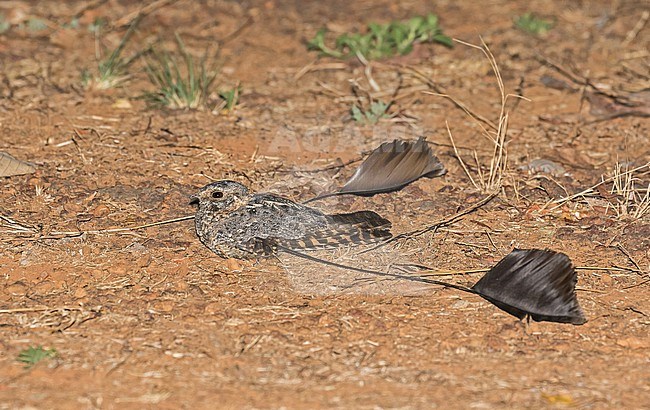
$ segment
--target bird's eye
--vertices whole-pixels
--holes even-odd
[[[223,198],[224,195],[223,192],[219,191],[216,191],[211,194],[212,198],[217,199]]]

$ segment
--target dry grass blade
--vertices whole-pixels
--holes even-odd
[[[639,219],[650,213],[650,183],[644,188],[638,188],[638,184],[643,181],[639,178],[639,170],[629,170],[629,165],[618,162],[615,166],[611,179],[613,183],[610,193],[613,194],[607,198],[610,206],[616,213],[618,218],[626,218]],[[646,164],[646,169],[650,164]]]
[[[482,135],[492,143],[492,154],[489,166],[485,172],[475,150],[473,155],[476,163],[476,173],[474,177],[459,153],[450,128],[447,123],[447,131],[456,156],[461,166],[475,188],[484,193],[498,192],[501,188],[503,178],[506,172],[508,164],[507,152],[509,115],[505,107],[509,96],[524,98],[520,96],[506,93],[503,81],[496,59],[481,37],[481,46],[474,45],[460,40],[454,39],[458,43],[481,50],[490,64],[496,78],[500,97],[500,111],[496,124],[475,113],[466,105],[449,95],[431,92],[425,93],[450,99],[456,105],[462,109],[480,127]]]
[[[26,233],[35,233],[36,229],[32,227],[20,223],[4,215],[0,215],[0,228],[4,228],[0,232],[1,233],[21,234]]]
[[[157,226],[178,222],[187,220],[194,219],[195,215],[191,215],[147,224],[128,227],[104,229],[81,231],[54,231],[49,235],[39,239],[58,239],[66,237],[75,237],[87,234],[97,234],[116,233],[125,232],[147,228]]]
[[[556,205],[549,210],[554,210],[564,205],[565,203],[584,197],[597,194],[597,188],[609,183],[613,183],[617,179],[619,180],[619,184],[622,179],[627,179],[628,175],[644,173],[650,172],[650,162],[645,164],[631,169],[621,170],[610,177],[604,178],[599,182],[590,187],[576,193],[563,198],[558,199],[554,201]],[[643,204],[643,198],[647,198],[647,188],[646,190],[646,194],[641,196],[641,203]],[[641,207],[641,209],[646,208],[646,213],[648,212],[647,205]],[[634,193],[638,192],[635,188]],[[646,215],[643,212],[641,216]]]
[[[463,217],[477,210],[485,205],[495,198],[499,191],[496,191],[491,193],[484,198],[465,209],[460,211],[433,224],[419,229],[399,234],[394,236],[390,239],[360,253],[370,252],[388,244],[403,239],[411,239],[432,231],[436,231],[438,228],[452,224]]]
[[[21,224],[6,216],[0,215],[0,228],[6,228],[0,231],[0,233],[19,234],[30,234],[34,236],[33,240],[50,239],[58,239],[74,237],[78,237],[87,234],[92,234],[96,235],[126,232],[137,230],[194,219],[195,215],[190,215],[172,219],[145,224],[127,227],[113,228],[92,230],[80,231],[53,231],[48,234],[44,235],[37,228]]]

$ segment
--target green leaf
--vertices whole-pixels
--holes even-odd
[[[441,34],[437,34],[432,37],[433,40],[446,46],[450,48],[454,47],[453,46],[453,40],[449,37],[445,35]]]
[[[354,121],[358,123],[364,123],[366,118],[359,107],[355,105],[354,104],[351,108],[351,114]]]
[[[325,44],[325,39],[326,29],[324,28],[319,30],[313,39],[309,41],[307,46],[309,50],[321,51],[321,54],[337,58],[341,58],[343,55],[339,51],[328,48]]]
[[[551,30],[550,29],[554,26],[554,22],[540,18],[530,12],[529,12],[519,17],[515,20],[515,25],[520,29],[531,34],[536,35],[541,35]]]
[[[45,349],[41,346],[35,347],[30,346],[30,347],[21,351],[18,356],[17,361],[25,364],[25,368],[29,368],[35,365],[41,361],[47,358],[53,358],[57,356],[57,353],[55,349]]]
[[[376,101],[378,102],[373,102],[371,105],[371,113],[374,118],[378,119],[386,116],[386,111],[389,105],[380,101]]]
[[[218,93],[221,98],[225,101],[225,106],[224,108],[228,110],[232,110],[237,104],[242,91],[241,85],[230,90],[225,90]]]

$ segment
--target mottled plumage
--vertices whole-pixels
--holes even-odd
[[[391,222],[371,211],[362,211],[344,214],[327,215],[318,210],[272,194],[262,193],[258,194],[252,193],[243,185],[233,181],[224,180],[212,183],[204,187],[193,197],[192,202],[199,204],[195,219],[197,235],[206,246],[220,256],[244,259],[272,255],[281,247],[297,250],[324,249],[337,247],[342,245],[370,243],[390,238]]]

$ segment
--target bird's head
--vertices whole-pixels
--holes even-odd
[[[250,191],[243,185],[237,182],[228,180],[221,180],[209,184],[200,189],[198,193],[190,197],[190,204],[198,204],[200,209],[208,210],[214,212],[232,211],[243,205],[247,200]]]

